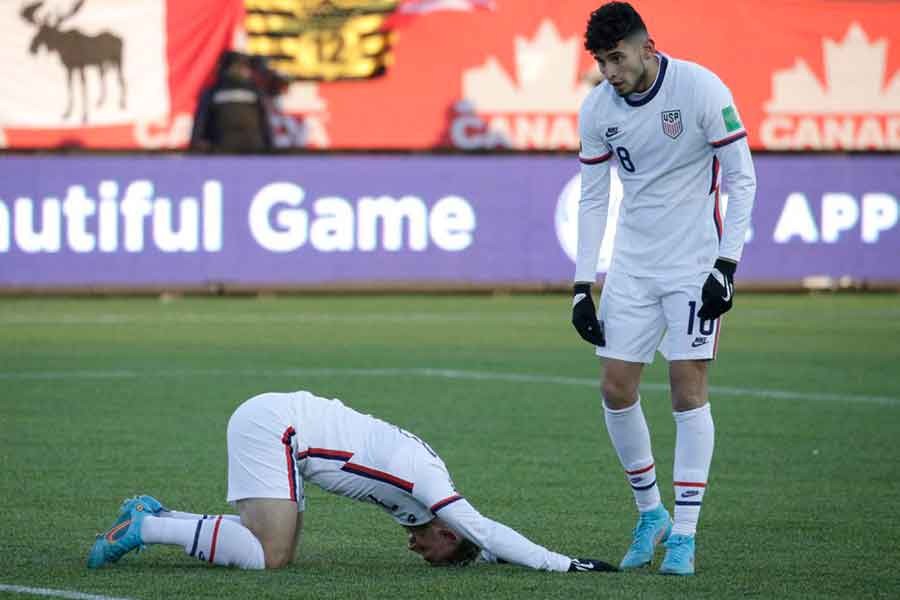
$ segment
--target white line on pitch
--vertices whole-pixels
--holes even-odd
[[[554,317],[524,312],[518,313],[430,313],[321,313],[235,314],[227,315],[195,313],[124,315],[109,314],[105,315],[90,315],[67,314],[49,317],[45,316],[19,315],[0,315],[0,325],[112,325],[135,324],[181,324],[188,323],[207,324],[211,323],[220,324],[312,323],[353,322],[404,322],[413,321],[470,322],[492,320],[504,322],[513,321],[525,321],[529,322],[559,320]]]
[[[63,598],[75,600],[131,600],[126,598],[92,594],[65,590],[61,590],[45,588],[38,588],[14,585],[0,584],[0,591],[4,592],[42,596]]]
[[[320,376],[387,377],[407,376],[456,380],[491,381],[594,387],[599,385],[598,380],[593,378],[514,373],[475,371],[427,368],[375,368],[367,369],[345,368],[284,368],[280,369],[181,369],[158,371],[142,371],[126,369],[102,370],[43,371],[0,371],[0,380],[36,380],[40,381],[74,379],[123,379],[147,377],[157,378],[218,377],[229,376],[252,377],[316,377]],[[895,397],[821,392],[808,392],[761,388],[750,388],[726,386],[710,386],[710,395],[714,395],[790,400],[854,402],[895,406],[900,406],[900,398]],[[641,384],[642,389],[656,391],[668,391],[669,385],[662,383],[646,382]]]

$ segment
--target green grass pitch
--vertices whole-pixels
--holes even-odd
[[[0,585],[45,588],[128,598],[514,598],[896,598],[900,593],[900,299],[894,295],[744,295],[727,317],[711,379],[717,445],[698,538],[697,577],[668,579],[650,571],[612,575],[539,573],[509,566],[434,569],[406,550],[403,531],[375,507],[328,495],[309,485],[306,529],[299,558],[291,568],[277,572],[251,572],[209,567],[170,547],[153,547],[97,572],[83,566],[93,535],[109,526],[123,497],[146,491],[179,510],[226,512],[224,427],[233,408],[258,392],[303,389],[334,397],[420,434],[443,456],[460,491],[481,511],[557,551],[618,562],[628,543],[635,516],[631,494],[604,430],[597,382],[599,363],[569,324],[570,299],[565,296],[379,296],[245,299],[4,299],[0,304]],[[674,434],[662,358],[645,372],[643,394],[664,499],[670,507]]]

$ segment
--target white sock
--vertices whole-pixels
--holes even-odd
[[[231,515],[225,514],[221,515],[209,514],[200,514],[178,511],[162,511],[154,516],[163,518],[182,519],[192,520],[217,518],[219,515],[224,519],[231,520],[241,524],[240,515]]]
[[[613,410],[604,405],[604,411],[607,430],[633,491],[638,510],[642,512],[654,509],[660,505],[660,494],[656,479],[655,464],[652,454],[649,430],[638,398],[634,405],[620,410]]]
[[[142,541],[147,544],[160,544],[181,545],[188,555],[213,564],[228,566],[235,566],[245,569],[265,569],[264,551],[258,539],[232,515],[222,515],[204,519],[168,518],[148,515],[143,522],[141,530]]]
[[[702,407],[687,411],[673,413],[676,424],[676,440],[673,482],[675,495],[674,524],[672,533],[691,536],[695,535],[701,507],[706,487],[714,446],[714,427],[709,402]]]

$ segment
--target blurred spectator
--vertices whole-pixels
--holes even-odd
[[[290,81],[279,73],[269,67],[265,57],[259,56],[252,56],[252,64],[254,77],[259,87],[263,92],[264,103],[268,115],[272,142],[275,149],[297,148],[305,146],[307,138],[307,132],[303,122],[291,115],[284,113],[281,107],[281,98],[288,90]]]
[[[261,88],[254,74],[253,60],[250,56],[229,50],[221,57],[218,76],[214,84],[202,94],[195,115],[190,149],[201,152],[256,153],[268,152],[273,148],[265,90]]]

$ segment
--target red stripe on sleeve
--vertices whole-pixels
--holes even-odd
[[[603,163],[611,158],[612,154],[610,151],[598,157],[592,157],[588,158],[579,156],[579,159],[581,163],[590,165]]]
[[[413,491],[414,485],[413,483],[395,476],[389,473],[357,464],[347,462],[343,468],[345,470],[369,476],[376,479],[392,484],[410,493]]]
[[[213,563],[215,555],[217,540],[220,524],[222,520],[221,514],[216,520],[212,537],[210,553],[209,559],[209,563]]]
[[[310,447],[307,451],[307,456],[315,458],[323,458],[349,460],[353,456],[352,452],[337,450]]]
[[[747,131],[743,131],[728,137],[724,138],[721,140],[710,142],[713,147],[718,148],[729,144],[743,138],[747,136]]]
[[[431,506],[430,510],[435,513],[439,510],[459,500],[464,499],[460,494],[455,494],[438,502]]]
[[[720,206],[720,197],[718,187],[715,191],[714,218],[718,237],[720,241],[723,234],[723,226],[721,213]]]
[[[714,155],[712,166],[712,176],[710,188],[709,192],[710,194],[716,191],[717,187],[719,167],[719,163],[718,158]]]

